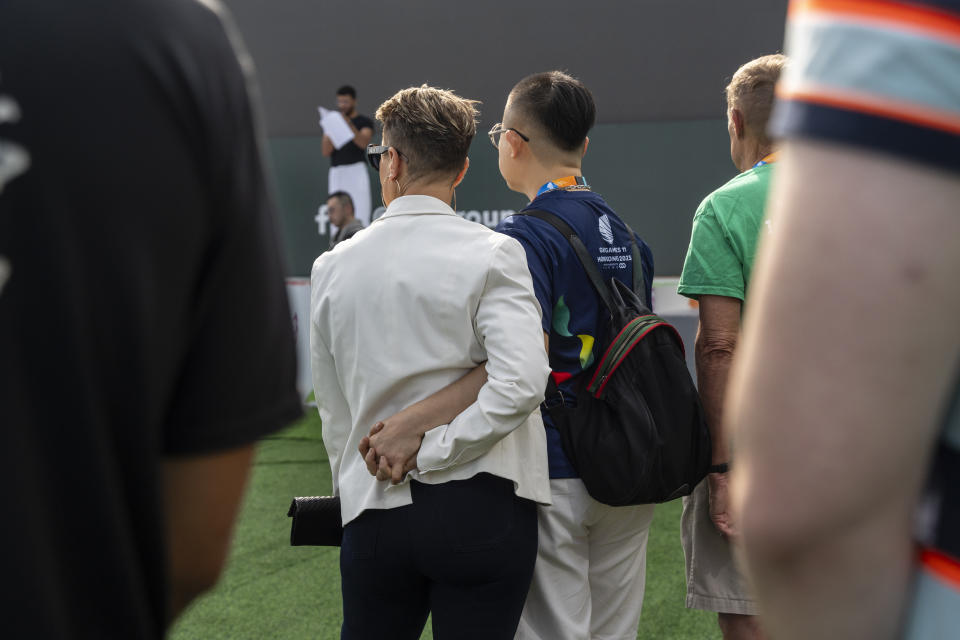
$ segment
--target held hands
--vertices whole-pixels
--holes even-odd
[[[735,525],[729,509],[728,484],[728,473],[708,473],[709,511],[710,519],[719,532],[728,538],[735,539],[739,533]]]
[[[380,481],[389,480],[394,484],[399,484],[407,473],[417,467],[416,458],[423,438],[422,434],[418,432],[413,424],[408,424],[397,416],[393,416],[385,421],[378,422],[371,428],[370,433],[362,438],[358,449],[366,464],[368,471]]]
[[[431,429],[448,423],[478,399],[479,392],[487,378],[485,363],[481,363],[468,373],[435,393],[404,409],[385,420],[375,424],[368,435],[361,439],[358,450],[364,459],[369,472],[381,481],[389,479],[395,484],[400,483],[407,472],[417,468],[417,457],[425,432]]]
[[[359,444],[359,450],[364,459],[369,472],[381,481],[389,479],[395,484],[401,482],[405,474],[417,467],[417,457],[425,432],[431,429],[451,422],[459,414],[476,401],[479,393],[487,378],[485,363],[480,363],[465,375],[435,393],[404,409],[384,421],[376,423]]]

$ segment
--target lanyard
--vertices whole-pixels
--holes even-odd
[[[536,195],[538,196],[550,191],[559,189],[582,190],[587,190],[591,189],[583,176],[568,176],[562,178],[550,181],[544,184],[538,191]]]
[[[755,164],[752,168],[756,168],[778,161],[778,152],[772,152],[763,158]]]

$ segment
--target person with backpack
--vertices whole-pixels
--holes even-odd
[[[539,508],[539,550],[533,580],[516,637],[554,640],[596,638],[635,638],[643,602],[647,537],[654,510],[653,504],[612,507],[591,497],[562,446],[561,435],[548,411],[544,411],[552,506]],[[534,74],[522,79],[510,92],[501,122],[489,134],[499,153],[499,167],[508,187],[527,196],[531,202],[524,210],[544,211],[559,218],[575,232],[595,261],[605,281],[614,278],[634,289],[634,240],[642,258],[643,298],[649,302],[654,268],[651,250],[641,239],[634,239],[624,222],[590,186],[580,169],[596,114],[592,93],[578,80],[558,70]],[[516,238],[525,249],[536,295],[543,311],[542,325],[551,368],[551,379],[559,392],[548,399],[548,404],[576,402],[577,388],[600,355],[593,346],[605,338],[610,317],[567,238],[543,218],[517,214],[502,221],[496,230]]]

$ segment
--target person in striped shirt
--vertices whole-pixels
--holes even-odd
[[[742,534],[747,572],[756,588],[767,632],[777,639],[812,638],[938,640],[957,637],[960,621],[960,334],[960,105],[960,1],[903,2],[848,0],[795,0],[790,6],[786,49],[793,62],[781,80],[771,132],[785,141],[768,211],[773,233],[762,246],[727,406],[737,454],[732,493]]]

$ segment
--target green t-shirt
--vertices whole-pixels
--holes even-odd
[[[702,295],[720,295],[744,300],[753,264],[760,232],[764,222],[764,211],[773,163],[753,168],[740,174],[705,198],[695,214],[690,242],[678,288],[680,294],[694,299]]]

